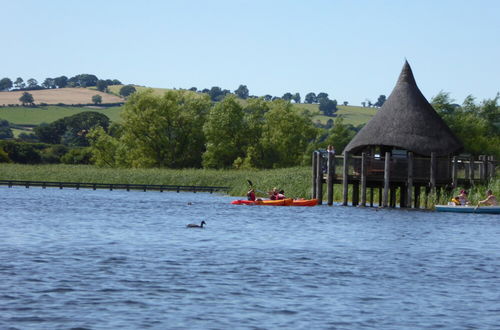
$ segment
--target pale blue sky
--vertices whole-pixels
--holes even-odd
[[[328,92],[331,98],[357,105],[366,99],[375,101],[380,94],[390,95],[406,57],[412,67],[419,87],[428,100],[442,90],[448,92],[459,104],[470,93],[480,100],[494,97],[500,90],[500,1],[492,0],[461,1],[457,0],[343,1],[328,0],[288,1],[257,0],[169,1],[145,0],[25,1],[0,0],[0,16],[3,27],[0,77],[36,79],[41,83],[44,78],[85,73],[151,87],[180,88],[219,86],[232,91],[242,84],[247,85],[251,94],[261,96],[267,94],[280,96],[287,92],[298,92],[304,97],[307,92]]]

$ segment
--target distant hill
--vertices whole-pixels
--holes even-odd
[[[97,95],[101,95],[103,104],[110,103],[117,103],[124,102],[123,98],[118,96],[86,88],[62,88],[58,89],[54,89],[36,90],[26,91],[32,94],[36,105],[43,103],[50,104],[56,104],[61,103],[70,105],[71,104],[85,104],[92,103],[92,96]],[[0,92],[0,106],[2,105],[6,106],[10,104],[22,104],[19,100],[24,91],[11,91],[9,92]]]

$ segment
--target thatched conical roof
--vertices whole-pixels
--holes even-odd
[[[422,156],[430,156],[431,152],[436,152],[437,156],[443,156],[457,153],[463,148],[462,144],[425,98],[416,84],[410,65],[406,61],[395,87],[386,101],[376,114],[358,133],[346,147],[344,152],[356,153],[369,146],[386,146],[411,151]]]

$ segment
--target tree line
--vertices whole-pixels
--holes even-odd
[[[32,78],[28,79],[25,83],[24,78],[18,77],[13,81],[9,78],[5,77],[0,80],[0,91],[8,91],[15,90],[19,91],[62,88],[69,87],[91,87],[95,86],[99,91],[105,91],[108,86],[115,85],[121,85],[122,83],[116,79],[99,79],[96,75],[90,74],[79,74],[69,78],[64,75],[52,78],[47,78],[40,84],[36,79]]]
[[[0,138],[9,139],[0,142],[0,161],[11,161],[25,163],[61,162],[77,164],[96,164],[100,166],[117,167],[213,168],[276,168],[310,164],[311,151],[331,145],[340,153],[362,126],[355,127],[343,123],[342,117],[334,117],[327,126],[319,127],[312,123],[310,113],[297,111],[290,102],[282,99],[267,102],[263,98],[249,99],[245,102],[238,101],[236,95],[230,95],[219,102],[212,102],[209,96],[203,93],[190,93],[183,90],[169,91],[162,95],[155,95],[152,90],[144,90],[132,94],[125,104],[121,123],[111,123],[108,117],[95,111],[84,112],[35,127],[32,133],[23,133],[14,141],[10,123],[4,120],[0,121]],[[500,96],[477,103],[472,96],[468,96],[461,105],[453,102],[448,93],[441,92],[431,100],[432,105],[464,144],[466,152],[474,155],[489,154],[500,158]]]

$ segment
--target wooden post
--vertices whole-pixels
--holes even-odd
[[[383,191],[384,190],[380,187],[379,189],[378,187],[378,207],[382,207]]]
[[[391,187],[390,190],[390,200],[389,205],[391,208],[395,208],[396,204],[396,194],[397,188],[395,187]]]
[[[357,206],[359,203],[359,183],[353,183],[352,201],[352,205],[355,206]]]
[[[382,207],[387,207],[388,205],[388,200],[390,177],[390,152],[386,152],[385,155],[384,179],[384,188],[382,202]]]
[[[363,152],[361,157],[361,206],[365,207],[366,205],[366,182],[367,162],[367,157],[366,153]]]
[[[316,197],[318,200],[318,205],[322,205],[323,195],[323,168],[322,170],[323,165],[323,161],[322,157],[321,152],[317,152],[316,157],[317,159],[316,163],[317,167],[316,176]]]
[[[436,182],[436,176],[437,162],[436,153],[431,151],[430,175],[430,189],[433,194],[435,192]],[[426,204],[427,206],[427,201]]]
[[[370,207],[373,207],[374,197],[374,188],[372,187],[370,187]]]
[[[327,186],[327,204],[331,206],[332,204],[333,206],[334,189],[334,185],[335,167],[335,155],[333,151],[329,149],[328,154],[328,161],[327,165],[328,165]]]
[[[496,174],[496,170],[494,156],[489,156],[489,171],[488,171],[490,176],[490,180],[494,178],[495,178]]]
[[[484,173],[485,175],[485,157],[484,155],[480,155],[478,156],[479,164],[479,178],[482,182],[483,181],[486,179]]]
[[[347,206],[348,204],[348,161],[349,155],[346,151],[344,154],[343,167],[343,206]]]
[[[452,162],[452,188],[455,189],[458,185],[457,177],[458,171],[457,173],[458,169],[457,167],[458,161],[457,156],[454,156]]]
[[[420,208],[420,195],[421,187],[418,185],[415,186],[414,197],[415,195],[414,202],[414,207],[416,208]]]
[[[412,206],[412,199],[413,185],[413,181],[414,161],[413,152],[408,152],[408,168],[407,189],[407,193],[406,198],[407,196],[406,203],[405,207],[411,208]]]
[[[471,186],[474,185],[474,156],[471,155],[469,160],[469,164],[470,182]]]
[[[406,202],[407,204],[407,188],[405,184],[401,184],[403,185],[400,185],[400,208],[405,208],[407,207]]]
[[[312,155],[312,198],[315,199],[316,197],[316,185],[317,167],[317,163],[316,165],[317,160],[316,156],[317,152],[315,150]]]

